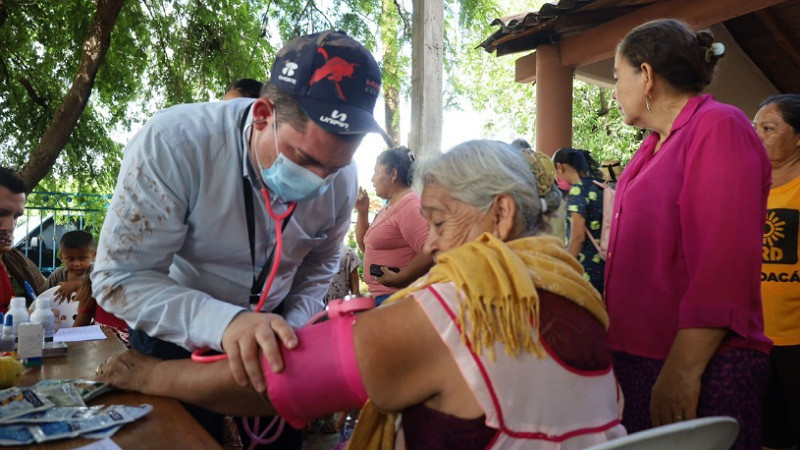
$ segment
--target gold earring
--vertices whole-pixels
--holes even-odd
[[[651,107],[649,101],[652,98],[650,97],[652,96],[648,95],[645,100],[646,108],[650,114],[651,113],[652,113]]]

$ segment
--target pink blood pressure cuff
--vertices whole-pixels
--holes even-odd
[[[356,319],[355,313],[374,307],[374,298],[359,297],[346,300],[332,300],[327,307],[328,320],[309,324],[297,330],[298,344],[293,350],[282,347],[284,370],[278,373],[272,372],[262,355],[262,361],[269,397],[279,415],[295,428],[300,429],[311,420],[336,411],[360,408],[368,398],[358,367],[354,346],[353,330]]]

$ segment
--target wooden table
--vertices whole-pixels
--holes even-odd
[[[117,391],[105,394],[89,402],[90,405],[111,404],[139,405],[145,403],[153,405],[153,410],[147,415],[132,423],[124,425],[111,439],[124,449],[185,448],[197,449],[220,448],[218,444],[183,407],[178,401],[170,398]],[[22,377],[19,386],[30,386],[41,380],[65,378],[94,379],[95,369],[110,356],[125,350],[124,346],[109,330],[103,330],[109,338],[105,340],[69,343],[69,356],[46,358],[42,367],[29,369]],[[70,449],[96,442],[92,439],[74,438],[20,448],[55,449]]]

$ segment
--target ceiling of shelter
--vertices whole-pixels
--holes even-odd
[[[538,45],[554,43],[656,2],[658,0],[562,0],[556,3],[545,4],[539,11],[531,11],[496,19],[491,24],[499,26],[498,30],[479,45],[489,52],[495,52],[499,56],[535,49]],[[745,53],[779,91],[800,93],[800,14],[800,1],[788,0],[770,7],[724,22],[725,26]]]
[[[780,92],[800,93],[800,33],[800,2],[794,1],[787,1],[771,7],[724,22],[725,26],[748,56]]]

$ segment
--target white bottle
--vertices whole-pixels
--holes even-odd
[[[13,297],[10,303],[10,307],[7,313],[13,315],[13,331],[15,336],[18,335],[19,324],[29,322],[29,316],[28,312],[26,308],[26,301],[24,297]]]
[[[30,316],[30,322],[35,323],[39,323],[43,325],[43,332],[45,341],[52,341],[54,333],[54,322],[55,316],[51,309],[49,298],[45,297],[46,298],[37,298],[35,302],[35,309]]]
[[[0,335],[0,352],[14,352],[16,349],[16,342],[15,344],[16,337],[13,331],[13,314],[6,314],[4,322],[5,324]]]

